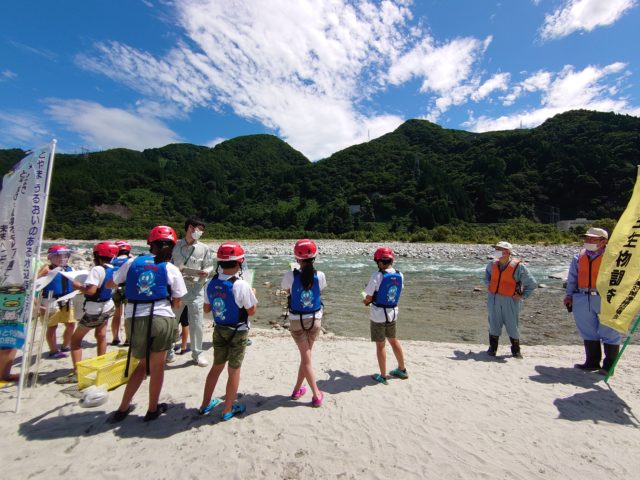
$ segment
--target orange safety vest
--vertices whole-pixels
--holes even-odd
[[[499,265],[499,260],[494,261],[492,266],[491,277],[488,289],[490,293],[511,297],[516,293],[516,289],[517,283],[514,275],[517,268],[520,263],[520,259],[511,259],[504,270],[500,270]]]
[[[580,254],[578,260],[578,288],[583,289],[596,289],[596,283],[599,270],[602,259],[602,254],[592,260],[587,254],[584,249]]]

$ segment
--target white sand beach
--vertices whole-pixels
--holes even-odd
[[[254,329],[242,369],[240,392],[248,411],[243,415],[221,423],[219,406],[209,417],[197,415],[207,369],[194,366],[185,355],[167,369],[161,401],[170,403],[169,411],[155,422],[143,423],[147,382],[138,393],[135,412],[115,427],[104,423],[109,413],[117,408],[124,387],[111,391],[107,403],[96,408],[80,408],[76,388],[54,384],[54,378],[70,370],[70,360],[43,360],[42,383],[35,389],[26,389],[19,415],[14,413],[16,389],[13,385],[0,390],[0,452],[3,478],[74,478],[139,479],[261,478],[306,479],[311,478],[582,479],[634,478],[640,470],[640,418],[640,353],[636,345],[629,347],[608,386],[601,375],[571,368],[574,362],[583,360],[580,346],[524,346],[524,360],[511,359],[504,343],[495,360],[484,354],[485,345],[403,341],[410,379],[390,381],[386,387],[370,379],[377,368],[374,345],[367,340],[323,335],[314,348],[316,374],[326,399],[321,409],[310,408],[310,394],[295,402],[290,399],[299,356],[289,333]],[[396,366],[388,348],[388,368]],[[224,395],[224,385],[218,385],[215,395]],[[85,358],[95,352],[93,348],[85,350]]]

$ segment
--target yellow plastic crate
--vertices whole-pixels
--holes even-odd
[[[81,390],[92,385],[100,386],[104,383],[109,391],[127,382],[129,377],[124,377],[124,371],[126,366],[127,350],[115,350],[102,355],[77,362],[78,389]],[[129,369],[129,376],[132,374],[137,365],[138,361],[135,357],[131,357]]]

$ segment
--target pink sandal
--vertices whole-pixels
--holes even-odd
[[[300,389],[296,390],[292,393],[291,398],[293,400],[297,400],[303,396],[306,392],[306,387],[302,386]]]
[[[323,392],[320,392],[320,396],[318,397],[313,396],[312,399],[311,405],[316,408],[322,406],[324,396]]]

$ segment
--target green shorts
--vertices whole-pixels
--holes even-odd
[[[151,341],[150,348],[151,352],[160,352],[170,350],[176,337],[179,333],[178,329],[178,325],[175,317],[168,317],[154,316],[151,325]],[[129,336],[131,352],[132,356],[139,359],[146,357],[149,316],[135,317],[133,328],[133,332],[131,329],[131,318],[126,318],[125,323],[126,330],[133,333]]]
[[[386,338],[396,338],[396,322],[386,323],[379,323],[371,321],[370,322],[371,341],[378,342],[384,342]]]
[[[244,359],[246,346],[248,335],[248,331],[238,331],[234,333],[234,329],[215,325],[213,335],[214,359],[214,365],[218,365],[223,364],[228,361],[230,368],[240,368]]]

